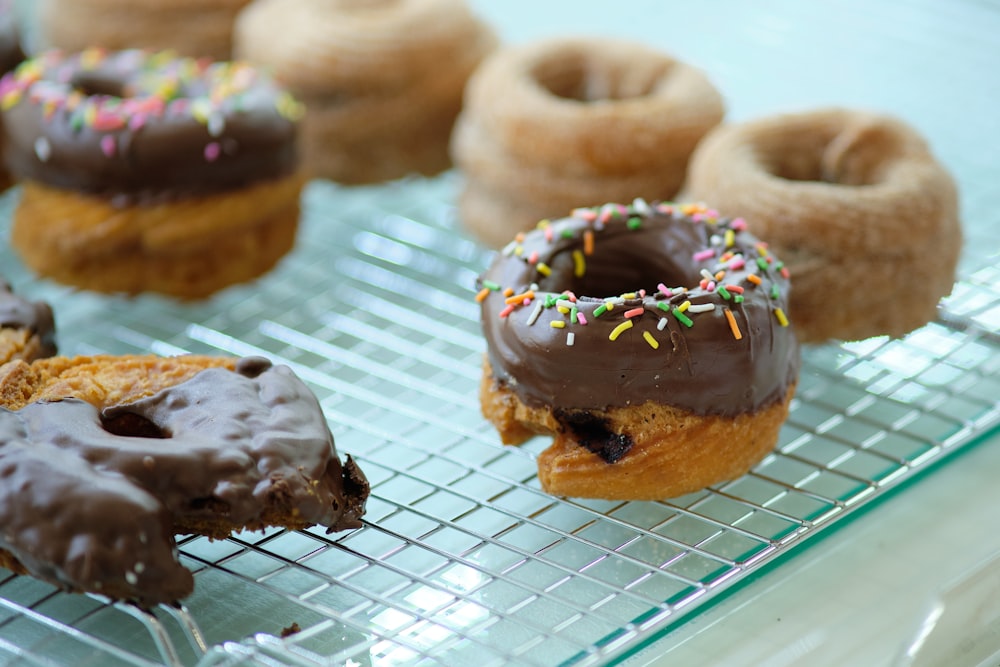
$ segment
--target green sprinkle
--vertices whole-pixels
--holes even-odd
[[[738,304],[743,302],[745,300],[744,299],[743,295],[735,295],[733,300],[735,301],[733,302]]]
[[[671,311],[671,307],[667,303],[663,302],[659,302],[656,304],[658,308],[664,311],[669,312]]]
[[[570,315],[570,321],[571,323],[575,323],[577,321],[578,309],[575,305],[571,308]]]
[[[780,261],[779,261],[775,263],[774,268],[779,271],[783,268],[784,268],[784,262]]]
[[[778,299],[780,295],[780,291],[777,284],[773,284],[771,289],[770,296],[771,299]]]
[[[724,286],[720,285],[717,287],[717,291],[724,299],[729,300],[733,297]]]
[[[626,224],[628,229],[635,230],[642,226],[642,219],[638,217],[630,217]]]
[[[604,314],[607,310],[606,304],[602,304],[594,310],[594,316],[595,318],[599,317]]]
[[[546,308],[550,308],[554,306],[558,300],[556,296],[552,294],[547,294],[544,304]]]
[[[488,280],[482,280],[482,286],[492,291],[500,291],[500,286],[498,283]]]
[[[764,258],[758,257],[756,260],[757,265],[762,271],[766,271],[768,268],[768,264]]]
[[[676,307],[670,310],[671,314],[679,321],[683,324],[688,327],[692,327],[694,322]]]
[[[560,234],[561,237],[566,238],[573,238],[576,232],[572,229],[563,229]]]

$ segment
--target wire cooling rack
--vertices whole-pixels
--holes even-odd
[[[20,293],[54,303],[63,353],[262,354],[292,367],[320,397],[340,451],[356,456],[373,485],[365,526],[353,532],[327,535],[322,530],[245,532],[223,541],[179,536],[183,564],[196,572],[196,590],[180,609],[160,607],[152,615],[96,597],[66,594],[31,578],[0,574],[0,662],[30,665],[290,665],[503,664],[584,665],[606,662],[649,641],[787,552],[941,459],[995,432],[1000,420],[1000,273],[993,255],[977,257],[943,307],[941,320],[899,340],[878,339],[806,349],[799,389],[777,451],[737,481],[664,502],[609,502],[554,498],[540,491],[534,459],[548,442],[540,437],[519,448],[504,447],[479,412],[477,393],[483,344],[471,285],[491,255],[461,233],[451,205],[457,182],[449,176],[352,189],[316,182],[308,187],[300,245],[277,269],[254,285],[233,288],[205,303],[185,305],[151,296],[128,300],[73,291],[33,279],[8,248],[0,249],[0,267]],[[8,221],[14,194],[3,199],[0,217]]]

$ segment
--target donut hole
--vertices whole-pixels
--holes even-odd
[[[102,426],[107,432],[119,436],[164,439],[170,436],[154,423],[141,415],[127,412],[121,412],[113,415],[102,414],[101,418]]]
[[[98,71],[81,71],[75,72],[69,83],[74,90],[86,96],[100,96],[127,97],[125,83],[120,77],[114,77]]]
[[[644,290],[649,294],[656,294],[661,283],[670,287],[697,285],[701,278],[700,271],[702,266],[693,260],[693,253],[708,246],[705,226],[678,225],[671,228],[670,234],[643,234],[639,232],[629,232],[617,235],[607,233],[595,247],[592,255],[586,258],[586,269],[581,277],[576,275],[576,264],[571,249],[558,253],[549,260],[551,275],[537,282],[542,290],[558,293],[569,290],[579,297],[606,298]]]
[[[844,186],[858,186],[875,185],[883,180],[887,157],[899,149],[890,137],[878,127],[862,127],[827,133],[819,132],[803,133],[789,132],[784,141],[772,141],[757,149],[762,164],[767,172],[783,180],[806,182],[818,182]]]
[[[608,100],[620,100],[645,97],[653,93],[661,72],[650,70],[643,73],[637,70],[629,71],[624,64],[597,60],[592,54],[573,52],[562,57],[544,60],[535,64],[529,74],[536,84],[555,97],[584,103]]]

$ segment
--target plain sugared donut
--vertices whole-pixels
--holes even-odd
[[[559,215],[580,204],[597,205],[607,201],[630,201],[634,198],[665,199],[675,195],[682,183],[690,154],[701,137],[723,118],[722,98],[701,72],[654,49],[629,42],[607,39],[564,38],[501,49],[486,59],[468,83],[463,110],[452,138],[452,152],[466,179],[460,202],[460,219],[480,238],[495,248],[543,218]]]
[[[11,362],[0,367],[0,560],[2,566],[33,575],[67,590],[92,592],[145,605],[174,602],[192,592],[193,576],[178,562],[174,533],[199,534],[220,540],[234,531],[279,526],[296,529],[319,523],[332,531],[359,527],[369,489],[365,477],[349,456],[342,465],[324,415],[313,393],[287,368],[260,358],[98,356]]]
[[[799,366],[798,344],[786,313],[789,287],[787,267],[747,230],[743,220],[722,218],[710,209],[692,205],[648,204],[638,199],[631,206],[611,205],[575,210],[572,216],[543,224],[507,245],[478,281],[487,354],[481,392],[483,413],[497,428],[504,444],[519,444],[536,432],[554,436],[554,443],[538,457],[539,478],[545,491],[559,495],[616,499],[653,499],[677,496],[743,474],[773,448],[793,395]]]
[[[716,129],[704,141],[693,156],[685,194],[728,213],[744,216],[788,264],[796,279],[790,312],[802,341],[819,342],[829,339],[860,339],[878,335],[900,336],[934,319],[939,300],[951,292],[962,242],[955,181],[932,154],[923,138],[912,128],[896,119],[865,112],[834,109],[783,115]]]
[[[28,361],[56,354],[54,315],[49,304],[39,301],[30,301],[14,294],[8,284],[0,277],[0,364],[17,359]]]
[[[252,279],[267,271],[293,246],[299,215],[299,196],[303,181],[296,142],[301,105],[266,76],[244,63],[211,63],[140,51],[107,52],[95,49],[69,56],[50,51],[22,64],[0,82],[0,95],[6,139],[4,158],[12,173],[23,182],[23,192],[13,218],[12,244],[35,272],[74,286],[106,292],[156,291],[185,298],[202,298],[228,285]]]
[[[462,93],[469,75],[498,42],[491,28],[474,16],[465,0],[256,0],[239,15],[234,34],[234,54],[266,67],[307,105],[303,126],[304,162],[312,175],[351,184],[380,182],[414,174],[433,175],[451,166],[447,143],[462,103]]]
[[[216,60],[228,60],[231,55],[231,37],[235,16],[249,0],[41,0],[39,18],[42,38],[46,46],[71,52],[93,47],[112,49],[140,48],[150,50],[172,50],[184,56],[205,57]]]

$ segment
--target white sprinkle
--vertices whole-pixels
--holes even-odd
[[[574,303],[566,299],[558,299],[555,305],[558,307],[562,307],[567,309],[571,309],[574,307]]]
[[[128,584],[133,585],[137,583],[138,579],[137,575],[130,571],[125,572],[125,579]]]
[[[207,123],[207,127],[209,134],[213,137],[217,137],[221,136],[225,129],[225,117],[219,112],[214,112],[209,115]]]
[[[137,562],[133,568],[136,574],[140,574],[145,571],[145,566],[143,562]]]
[[[536,299],[536,304],[526,323],[529,325],[533,325],[538,318],[542,310],[543,306],[543,302]]]
[[[667,326],[668,322],[667,318],[663,317],[665,318],[660,318],[660,319],[657,325],[657,329],[661,331]]]
[[[722,237],[716,234],[712,234],[710,238],[710,244],[713,246],[717,246],[721,245],[723,241]]]
[[[715,304],[711,303],[707,303],[703,304],[694,304],[690,305],[687,309],[688,312],[695,313],[709,312],[715,309]]]
[[[632,206],[635,211],[643,215],[649,215],[652,211],[652,210],[648,203],[642,198],[635,198],[632,203]]]
[[[566,342],[567,346],[573,346],[575,339],[575,333],[572,332],[568,332]]]
[[[144,532],[139,532],[138,537],[140,543],[143,544],[147,544],[148,539],[146,533]]]
[[[518,244],[517,241],[511,241],[502,249],[501,254],[507,256],[511,255]]]
[[[52,149],[51,145],[46,137],[38,137],[34,143],[34,148],[36,155],[41,162],[47,162],[51,156]]]
[[[706,280],[713,281],[715,280],[715,276],[706,269],[701,269],[700,273]]]

